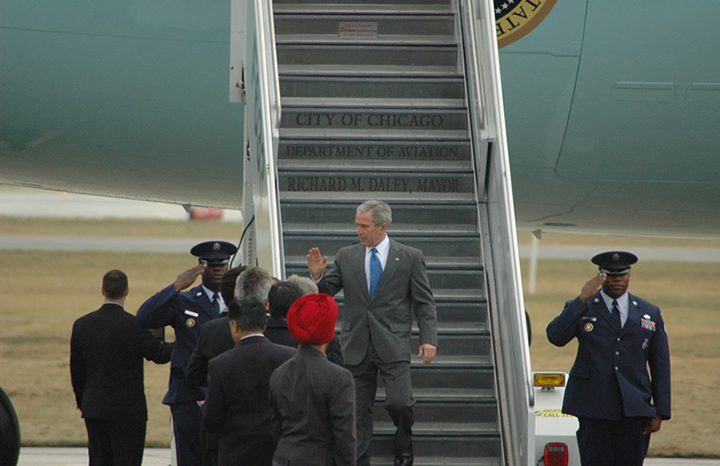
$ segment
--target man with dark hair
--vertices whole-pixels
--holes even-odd
[[[298,285],[287,281],[277,283],[271,287],[268,297],[268,309],[270,317],[268,319],[266,328],[264,334],[270,341],[287,346],[297,347],[297,343],[288,330],[286,319],[287,313],[290,308],[296,300],[303,296],[302,291]]]
[[[192,384],[199,387],[205,387],[207,383],[208,362],[213,358],[232,348],[235,344],[232,338],[228,319],[226,306],[221,313],[219,318],[211,320],[200,328],[196,346],[191,355],[186,368],[186,379]],[[234,298],[234,293],[238,276],[246,270],[247,266],[238,266],[226,272],[221,281],[221,293],[225,303],[230,303]]]
[[[219,318],[211,320],[200,328],[196,347],[190,357],[186,370],[186,379],[192,384],[199,387],[205,387],[207,383],[208,364],[211,359],[232,348],[235,344],[231,333],[226,306],[221,313]],[[218,435],[209,435],[204,427],[200,429],[203,448],[203,466],[217,466],[218,446]],[[221,279],[220,292],[225,303],[230,303],[233,299],[238,276],[246,270],[247,266],[238,266],[227,271]]]
[[[180,274],[174,282],[143,303],[137,314],[138,320],[143,327],[152,329],[172,326],[175,333],[175,345],[172,357],[169,387],[163,403],[170,406],[173,422],[173,432],[178,466],[196,466],[202,463],[203,451],[201,435],[200,411],[198,405],[204,398],[203,391],[187,381],[185,372],[189,358],[196,345],[199,329],[206,323],[218,317],[225,304],[220,293],[220,284],[232,256],[238,250],[233,244],[222,241],[207,241],[194,246],[190,252],[198,258],[198,265]],[[202,276],[202,284],[187,291],[182,291],[193,285],[198,276]]]
[[[144,390],[144,369],[143,358],[161,364],[169,363],[172,351],[172,344],[164,343],[154,337],[149,330],[141,328],[135,316],[124,311],[124,302],[129,291],[127,275],[119,270],[110,270],[103,278],[101,291],[104,297],[104,304],[100,309],[76,320],[72,330],[70,354],[70,367],[72,384],[78,406],[86,423],[90,464],[119,464],[131,466],[140,466],[142,462],[147,422],[147,408]]]
[[[233,300],[229,305],[228,316],[232,333],[236,346],[232,349],[211,360],[209,364],[207,397],[202,408],[202,421],[209,432],[217,432],[219,437],[218,465],[223,466],[238,465],[271,466],[276,443],[272,432],[269,403],[269,379],[274,370],[296,353],[296,349],[272,343],[263,336],[267,318],[265,304],[255,298],[247,298],[241,301]]]

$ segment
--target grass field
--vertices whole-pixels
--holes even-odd
[[[130,278],[130,293],[125,308],[134,313],[146,298],[171,283],[179,273],[196,264],[189,254],[90,253],[0,251],[0,384],[11,397],[19,416],[24,446],[77,446],[86,444],[84,424],[75,408],[68,368],[69,341],[72,324],[76,318],[98,308],[102,302],[100,288],[102,274],[113,268],[123,269]],[[673,417],[652,440],[651,456],[720,457],[720,352],[720,264],[641,262],[633,270],[630,291],[662,307],[669,334],[673,369]],[[597,272],[589,260],[577,261],[539,260],[535,295],[526,295],[525,302],[533,324],[532,364],[535,370],[570,370],[575,354],[574,342],[563,348],[555,348],[547,342],[544,332],[546,324],[561,311],[564,302],[577,296],[583,284]],[[163,221],[18,219],[0,217],[0,233],[26,235],[189,237],[193,238],[240,237],[240,224],[220,222],[183,222]],[[168,447],[170,439],[170,410],[160,403],[166,390],[169,367],[146,363],[146,388],[149,412],[147,446]],[[560,235],[544,235],[541,244],[576,244],[620,246],[720,248],[720,242]],[[521,234],[520,243],[529,242],[529,235]]]

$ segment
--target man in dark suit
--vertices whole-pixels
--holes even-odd
[[[338,307],[333,298],[325,294],[311,294],[298,299],[290,309],[287,316],[289,330],[296,341],[300,344],[298,353],[274,372],[270,381],[270,402],[273,413],[273,426],[276,436],[279,440],[273,460],[273,465],[322,466],[352,466],[356,464],[355,398],[353,376],[348,370],[330,362],[326,356],[327,345],[334,338]]]
[[[649,444],[650,434],[659,430],[663,421],[671,418],[670,362],[668,340],[660,308],[628,292],[631,265],[638,261],[634,254],[618,251],[611,251],[594,256],[592,262],[599,266],[600,273],[584,285],[579,296],[575,300],[567,302],[562,313],[547,326],[548,341],[558,346],[564,346],[574,338],[578,339],[578,351],[565,392],[562,412],[579,417],[579,426],[577,436],[582,466],[642,466]],[[648,376],[648,365],[652,376]]]
[[[202,421],[209,432],[217,432],[219,437],[218,465],[223,466],[240,465],[271,466],[276,443],[272,432],[269,401],[269,380],[273,371],[297,352],[295,348],[274,344],[262,335],[266,322],[266,310],[264,304],[255,298],[248,298],[241,301],[233,300],[228,307],[228,316],[236,346],[232,349],[211,360],[209,365],[207,397],[202,408]]]
[[[211,359],[234,347],[235,343],[232,337],[226,306],[221,312],[220,317],[207,322],[200,328],[196,346],[191,355],[186,368],[186,378],[188,382],[198,387],[206,387],[207,381],[208,364]],[[207,431],[201,425],[201,440],[203,448],[203,466],[217,466],[218,438],[214,435],[208,435]],[[248,267],[244,266],[239,266],[226,271],[221,281],[220,292],[225,303],[230,303],[234,298],[237,277]]]
[[[235,343],[232,337],[229,321],[227,317],[227,305],[221,312],[220,317],[209,321],[200,328],[196,346],[191,355],[186,368],[186,378],[192,384],[199,387],[207,387],[207,380],[208,364],[211,359],[234,347]],[[242,265],[226,271],[221,281],[221,294],[225,303],[229,303],[233,300],[238,277],[247,267]]]
[[[119,270],[111,270],[103,276],[102,291],[105,301],[101,308],[76,320],[72,329],[70,356],[70,367],[72,384],[78,406],[86,423],[90,464],[140,466],[142,462],[147,422],[147,409],[144,388],[144,358],[163,365],[171,360],[172,344],[164,343],[153,336],[149,330],[141,328],[135,316],[124,311],[124,302],[129,291],[127,275]]]
[[[146,301],[138,310],[137,319],[144,328],[161,328],[168,325],[172,326],[175,332],[175,345],[172,356],[169,389],[162,403],[170,406],[173,422],[173,428],[178,466],[197,466],[202,464],[203,451],[200,432],[201,431],[199,402],[204,399],[204,391],[186,381],[185,370],[190,356],[196,345],[199,328],[208,321],[218,317],[225,304],[220,293],[220,286],[223,275],[227,271],[231,256],[236,252],[237,248],[230,243],[219,241],[211,241],[198,244],[191,249],[191,254],[198,257],[199,265],[180,274],[173,283]],[[201,274],[202,284],[185,292],[181,291],[191,286]]]
[[[267,305],[269,314],[267,325],[264,334],[269,340],[275,343],[287,346],[297,347],[298,343],[293,337],[288,328],[286,320],[288,310],[294,304],[296,300],[303,296],[302,291],[298,285],[287,281],[283,281],[275,284],[272,286],[268,295]]]
[[[357,207],[355,221],[360,244],[342,248],[336,254],[333,266],[326,271],[328,257],[323,257],[318,248],[311,249],[307,257],[309,270],[320,291],[333,296],[340,291],[344,291],[345,307],[340,319],[340,342],[346,366],[355,377],[357,412],[358,464],[364,466],[370,465],[369,449],[373,430],[372,409],[377,389],[377,375],[379,370],[385,386],[387,396],[385,405],[396,427],[393,450],[395,466],[410,466],[413,462],[412,439],[412,425],[414,421],[414,404],[410,376],[410,339],[412,331],[412,315],[415,314],[420,332],[420,346],[418,356],[423,358],[425,364],[431,364],[437,352],[437,326],[436,309],[426,270],[422,252],[390,239],[385,232],[392,221],[391,209],[384,201],[370,200]]]

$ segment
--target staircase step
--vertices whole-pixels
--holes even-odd
[[[329,76],[336,76],[345,75],[349,73],[358,76],[372,76],[395,75],[402,74],[406,76],[435,76],[439,77],[457,73],[457,65],[425,65],[421,66],[390,64],[377,65],[371,64],[312,64],[279,63],[278,69],[281,74],[287,74],[302,75],[315,74]]]
[[[483,458],[469,457],[465,458],[449,457],[422,457],[414,456],[414,466],[466,466],[470,465],[475,466],[501,466],[500,458]],[[371,466],[394,466],[394,459],[391,457],[373,457],[371,460]]]
[[[472,402],[458,403],[430,402],[423,402],[416,398],[415,411],[415,416],[416,422],[440,422],[446,419],[452,419],[454,423],[497,423],[497,406],[493,403],[476,403]],[[376,423],[385,422],[390,424],[391,420],[388,412],[383,407],[382,400],[377,400],[373,413],[373,418]]]
[[[290,172],[283,170],[278,173],[278,183],[279,189],[288,193],[301,192],[316,192],[323,191],[336,193],[341,192],[351,192],[406,193],[410,196],[414,193],[468,193],[473,194],[475,187],[475,178],[472,172],[460,173],[445,173],[438,171],[427,173],[419,172],[367,172],[355,171],[351,172],[333,171],[294,171]]]
[[[441,140],[381,140],[349,138],[341,141],[329,139],[327,133],[323,139],[300,138],[296,139],[282,138],[279,144],[279,167],[284,167],[292,161],[303,163],[326,164],[332,162],[347,164],[358,164],[367,163],[371,166],[394,164],[406,167],[410,164],[423,164],[440,161],[451,164],[460,161],[470,164],[470,142],[464,138]],[[291,164],[286,168],[294,168]]]
[[[454,45],[443,43],[436,45],[429,44],[405,45],[356,43],[352,44],[326,43],[311,42],[307,43],[277,44],[277,57],[279,65],[339,65],[408,66],[457,67],[458,57],[457,49]]]
[[[379,76],[368,76],[360,77],[351,75],[339,76],[293,75],[279,75],[280,87],[282,98],[295,97],[334,97],[379,98],[437,99],[464,99],[465,95],[463,76],[429,77]]]
[[[347,5],[351,8],[373,5],[398,6],[409,5],[428,5],[426,6],[443,5],[450,6],[450,0],[390,0],[386,1],[382,0],[273,0],[274,10],[286,5],[289,6],[294,5],[298,6],[305,5],[311,10],[320,10],[328,5],[334,6],[337,5]]]
[[[372,137],[373,132],[386,131],[389,135],[393,131],[414,132],[412,133],[424,132],[428,136],[444,131],[461,131],[461,137],[468,126],[467,113],[465,107],[423,108],[412,108],[394,107],[390,108],[374,107],[331,107],[319,104],[311,106],[306,105],[297,107],[283,104],[280,125],[281,138],[286,138],[290,129],[308,131],[308,137],[320,130],[328,136],[328,131],[358,132],[356,137]]]
[[[391,236],[405,245],[419,249],[423,252],[426,259],[432,257],[453,257],[460,258],[470,256],[478,257],[482,253],[479,235],[472,238],[434,237],[405,237],[396,234]],[[326,255],[331,251],[337,251],[342,247],[349,246],[357,242],[357,238],[325,238],[321,245],[316,238],[288,236],[284,241],[286,254],[295,256],[306,255],[311,248],[321,247],[321,252]],[[477,271],[471,271],[468,273],[477,273]]]
[[[446,226],[450,227],[458,225],[469,226],[475,230],[477,223],[477,210],[474,199],[466,203],[446,203],[435,201],[430,201],[422,203],[393,203],[393,223],[388,230],[388,234],[392,235],[395,228],[401,225],[425,225],[434,224],[441,227]],[[313,203],[300,201],[296,199],[286,199],[281,208],[281,213],[284,224],[308,223],[312,226],[320,215],[328,224],[345,224],[349,229],[353,226],[357,206],[364,200],[356,197],[342,201],[334,197],[330,200],[326,199],[322,202]],[[318,230],[317,225],[313,229]],[[371,196],[369,192],[367,199]]]
[[[378,14],[420,15],[425,14],[447,14],[452,11],[448,1],[443,2],[401,1],[375,2],[344,0],[321,2],[303,2],[281,1],[273,0],[273,9],[275,16],[294,14],[308,14],[312,13],[323,14],[345,14],[356,12],[361,15]]]
[[[485,457],[499,456],[501,452],[500,438],[496,423],[470,423],[434,422],[430,423],[416,422],[413,426],[413,448],[415,455],[424,456]],[[383,457],[391,452],[395,427],[391,422],[376,422],[374,426],[374,436],[371,448],[371,455]]]

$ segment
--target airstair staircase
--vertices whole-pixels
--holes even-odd
[[[277,167],[287,274],[307,274],[307,249],[317,247],[330,258],[339,248],[358,242],[354,224],[355,208],[364,200],[375,198],[387,201],[394,209],[390,237],[423,251],[438,308],[440,354],[431,366],[414,360],[411,369],[417,408],[414,430],[415,464],[457,464],[500,465],[502,453],[486,300],[473,168],[462,54],[457,38],[457,7],[449,0],[305,1],[275,0],[274,11],[282,113]],[[391,464],[393,424],[382,406],[383,392],[376,402],[373,446],[373,465]],[[411,348],[418,347],[416,330]]]
[[[439,353],[430,366],[414,358],[411,367],[416,409],[413,441],[416,465],[528,465],[533,434],[532,403],[525,327],[500,90],[493,8],[489,0],[273,0],[247,1],[248,31],[265,29],[253,43],[250,35],[243,67],[243,85],[231,83],[231,93],[248,83],[246,119],[247,155],[245,165],[244,213],[253,213],[253,226],[243,252],[250,262],[272,268],[276,275],[307,274],[306,253],[315,246],[332,262],[337,249],[358,242],[354,224],[355,208],[366,199],[382,199],[393,207],[393,221],[387,233],[394,239],[423,251],[438,310]],[[394,427],[383,407],[384,393],[380,388],[374,414],[373,465],[391,465]],[[417,326],[410,348],[418,348]],[[343,294],[336,296],[342,311]]]

